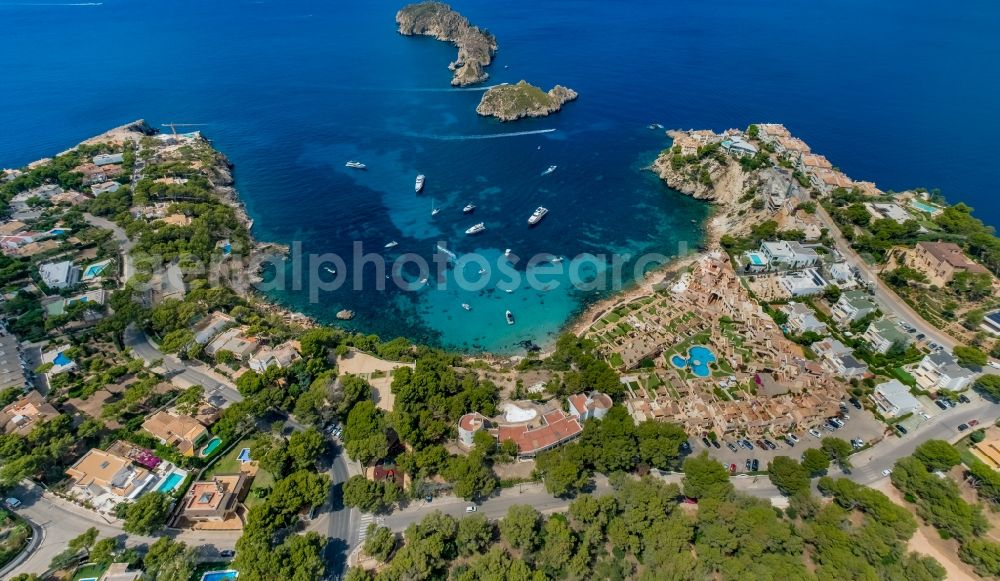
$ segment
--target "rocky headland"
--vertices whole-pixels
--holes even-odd
[[[422,35],[431,36],[442,41],[452,42],[458,49],[457,59],[448,66],[453,72],[452,86],[464,86],[482,82],[488,78],[488,73],[483,69],[490,64],[497,49],[496,38],[487,31],[471,24],[468,19],[444,3],[431,1],[409,4],[397,12],[396,19],[401,35]]]
[[[506,84],[495,86],[485,92],[476,110],[478,114],[485,116],[492,116],[504,121],[511,121],[526,117],[543,117],[560,110],[563,104],[577,98],[577,93],[571,89],[558,85],[547,92],[522,80],[514,85]]]

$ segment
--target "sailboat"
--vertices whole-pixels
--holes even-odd
[[[384,244],[384,248],[389,249],[394,247],[398,245],[398,242],[397,242],[393,240],[388,243]]]

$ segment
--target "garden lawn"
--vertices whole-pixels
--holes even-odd
[[[234,474],[239,473],[241,464],[238,457],[242,448],[251,448],[251,460],[253,456],[253,438],[247,438],[239,442],[205,472],[203,478],[207,480],[215,475]],[[255,490],[269,488],[274,484],[275,479],[271,473],[258,467],[257,471],[244,504],[250,509],[264,500],[256,496]]]

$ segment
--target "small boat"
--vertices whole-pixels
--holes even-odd
[[[649,129],[663,129],[663,125],[659,123],[653,123],[648,126]]]
[[[533,226],[540,222],[545,216],[548,212],[547,208],[543,207],[538,207],[528,219],[528,224]]]
[[[383,246],[387,249],[393,248],[398,245],[398,242],[397,242],[393,240]]]
[[[510,288],[506,288],[508,289],[504,289],[505,292],[509,294],[513,293],[514,291],[514,289]]]
[[[337,274],[336,273],[336,270],[330,267],[324,267],[324,270],[333,275]]]
[[[425,284],[428,282],[428,278],[426,277],[422,278],[421,278],[419,282],[421,284]]]
[[[508,325],[512,325],[516,322],[515,321],[513,313],[509,310],[507,310],[505,314],[505,317]]]
[[[550,165],[546,170],[541,173],[541,176],[544,176],[550,174],[556,170],[557,169],[557,165]]]
[[[422,173],[416,177],[415,184],[415,192],[420,193],[424,186],[425,181],[425,177]]]
[[[486,230],[485,224],[481,222],[476,224],[469,228],[465,231],[467,235],[472,235],[480,233]]]
[[[480,269],[478,272],[479,275],[483,275],[488,273],[488,270],[486,269]]]
[[[351,160],[344,165],[349,168],[363,170],[368,169],[366,165],[362,163],[357,161]]]
[[[550,262],[555,264],[557,263],[561,263],[564,259],[563,257],[559,256],[558,256],[551,259],[550,258]]]
[[[465,303],[464,302],[461,306],[463,309],[467,311],[471,311],[471,307],[469,304]]]
[[[504,252],[504,257],[509,259],[512,254],[512,250],[510,248],[506,248]]]
[[[437,215],[439,214],[441,210],[438,208],[433,208],[431,214],[432,217]]]
[[[463,208],[463,213],[468,214],[472,213],[475,209],[476,207],[474,204],[470,203]]]

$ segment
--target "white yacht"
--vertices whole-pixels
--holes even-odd
[[[463,213],[468,214],[472,213],[475,209],[476,207],[474,204],[470,203],[463,208]]]
[[[425,181],[425,177],[422,173],[416,177],[415,184],[415,192],[420,193],[424,186]]]
[[[508,325],[512,325],[516,322],[515,321],[513,313],[509,310],[507,310],[505,314],[505,317]]]
[[[467,235],[472,235],[480,233],[486,230],[485,224],[481,222],[476,224],[469,228],[465,231]]]
[[[398,242],[397,242],[393,240],[383,246],[387,249],[393,248],[398,245]]]
[[[528,219],[528,224],[533,226],[539,223],[545,216],[548,212],[547,208],[543,207],[538,207]]]
[[[362,163],[357,161],[351,160],[344,165],[349,168],[363,170],[368,169],[366,165]]]
[[[550,165],[546,170],[541,173],[541,177],[552,173],[557,169],[557,165]]]
[[[561,256],[557,256],[550,259],[550,262],[556,264],[554,263],[559,263],[563,261],[565,259]]]
[[[464,303],[461,305],[463,309],[467,311],[471,311],[471,307],[468,303]]]
[[[488,273],[488,270],[484,268],[482,270],[481,268],[478,272],[479,275],[483,275]]]
[[[510,258],[512,254],[512,250],[510,248],[506,248],[504,252],[504,257],[506,258]]]

